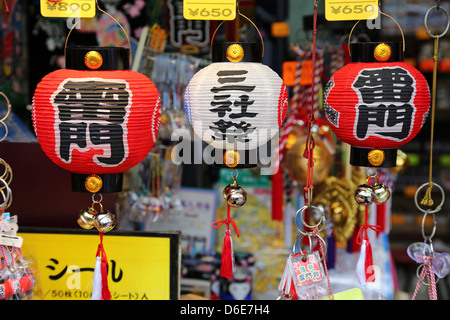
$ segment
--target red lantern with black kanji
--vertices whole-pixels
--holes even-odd
[[[129,49],[118,47],[68,47],[66,51],[66,69],[57,70],[44,77],[35,90],[32,113],[34,129],[43,152],[56,164],[72,173],[72,190],[82,192],[117,192],[122,190],[122,173],[136,165],[146,157],[154,145],[157,136],[160,120],[160,106],[158,90],[148,77],[138,72],[129,70]],[[98,175],[102,180],[102,187],[98,190],[86,190],[85,186],[86,178],[93,174]]]
[[[351,43],[351,62],[335,73],[327,84],[325,91],[324,111],[333,131],[339,139],[351,145],[350,164],[358,166],[373,167],[396,167],[397,148],[412,140],[421,129],[427,117],[430,106],[430,94],[427,82],[423,75],[410,64],[403,62],[403,51],[400,43],[385,43],[368,42],[366,43]]]

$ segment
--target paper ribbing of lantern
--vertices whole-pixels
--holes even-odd
[[[157,137],[160,120],[160,105],[158,90],[148,77],[140,73],[128,70],[102,71],[62,69],[47,74],[37,86],[33,99],[32,117],[34,129],[43,151],[55,164],[73,173],[82,174],[110,174],[121,173],[136,165],[146,157],[153,146]]]
[[[190,123],[194,131],[201,139],[217,149],[227,149],[244,150],[255,149],[267,143],[276,135],[286,115],[288,98],[287,91],[282,79],[270,68],[260,63],[248,62],[233,63],[229,62],[215,62],[196,73],[187,86],[184,99],[185,109]]]
[[[324,109],[331,128],[338,138],[352,146],[353,164],[371,166],[367,160],[368,153],[374,149],[379,149],[384,151],[390,160],[379,166],[395,166],[396,149],[412,140],[421,129],[427,117],[430,106],[430,94],[427,81],[419,71],[408,63],[389,60],[385,62],[351,62],[335,73],[327,84],[324,91],[325,100]],[[369,55],[354,55],[358,57]]]

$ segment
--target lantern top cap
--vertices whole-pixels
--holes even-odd
[[[66,68],[76,70],[93,70],[85,64],[85,58],[86,54],[93,51],[98,53],[102,59],[102,63],[100,67],[95,70],[98,71],[130,70],[129,58],[130,52],[129,48],[119,47],[111,47],[89,46],[74,46],[66,48]]]
[[[250,42],[252,43],[244,42],[217,42],[212,44],[212,52],[211,50],[212,58],[212,62],[228,62],[232,61],[227,56],[227,51],[230,46],[238,45],[243,49],[242,56],[236,60],[236,63],[241,62],[251,62],[262,63],[262,45],[259,43]]]
[[[356,42],[350,44],[351,58],[351,63],[360,62],[370,63],[373,62],[402,62],[404,58],[403,48],[401,42]],[[390,55],[388,59],[384,59],[380,60],[376,53],[377,50],[381,44],[382,44],[390,49]]]

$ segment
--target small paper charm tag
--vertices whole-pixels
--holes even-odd
[[[301,254],[291,255],[289,260],[290,269],[293,280],[294,278],[294,283],[297,294],[299,300],[309,300],[320,299],[328,295],[328,290],[326,278],[324,276],[324,272],[323,267],[319,260],[320,260],[318,253],[316,251],[307,255]]]
[[[312,283],[317,282],[322,280],[322,276],[318,260],[314,254],[310,254],[305,257],[304,255],[300,255],[291,257],[291,261],[293,270],[294,277],[296,282],[299,286],[307,285]]]

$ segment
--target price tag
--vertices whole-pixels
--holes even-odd
[[[236,17],[236,0],[223,0],[219,1],[215,0],[183,0],[183,15],[185,19],[190,20],[234,20]]]
[[[325,18],[329,21],[361,20],[376,19],[379,13],[378,0],[352,0],[348,1],[336,0],[325,0]]]
[[[90,18],[94,17],[96,13],[96,4],[95,0],[66,0],[54,1],[40,0],[40,7],[41,15],[45,17],[67,18],[71,17]]]

